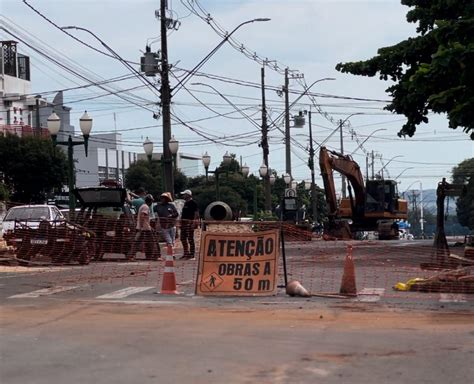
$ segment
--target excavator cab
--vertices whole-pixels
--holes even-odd
[[[368,213],[385,212],[393,214],[399,211],[399,200],[397,184],[395,181],[391,180],[367,180],[366,185],[366,207],[365,211]]]

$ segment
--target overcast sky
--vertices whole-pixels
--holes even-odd
[[[382,110],[388,97],[384,91],[390,84],[378,79],[341,74],[335,70],[336,63],[366,59],[375,55],[378,48],[391,45],[415,34],[415,25],[406,23],[405,16],[408,9],[397,0],[364,1],[242,0],[168,0],[173,18],[181,22],[179,29],[168,33],[169,59],[173,66],[172,87],[183,74],[182,69],[191,69],[223,39],[210,26],[229,31],[244,21],[256,18],[271,18],[266,22],[256,22],[243,26],[233,36],[239,45],[272,63],[266,69],[266,84],[274,88],[265,92],[271,121],[277,123],[270,130],[270,167],[280,174],[285,173],[285,157],[281,115],[284,99],[275,91],[284,84],[284,76],[271,68],[276,60],[279,66],[303,75],[307,85],[325,77],[337,80],[316,83],[310,90],[320,96],[313,98],[304,97],[291,110],[292,115],[311,106],[315,145],[322,143],[337,127],[338,121],[356,113],[362,113],[349,118],[344,129],[344,153],[352,153],[365,174],[366,153],[376,152],[375,173],[384,166],[384,177],[398,178],[401,193],[408,188],[435,188],[442,177],[450,178],[452,167],[473,155],[473,144],[461,130],[450,130],[444,116],[431,115],[429,124],[419,127],[414,138],[399,139],[397,134],[405,119]],[[219,76],[222,80],[213,80],[206,76],[194,76],[173,98],[172,112],[174,116],[172,132],[180,142],[180,151],[201,156],[206,150],[212,156],[211,168],[217,166],[226,150],[235,154],[256,173],[262,161],[262,151],[257,145],[259,140],[258,127],[261,122],[261,91],[250,83],[260,83],[260,65],[226,43],[200,70],[206,74]],[[60,31],[19,0],[3,0],[0,5],[4,27],[17,36],[1,31],[1,39],[20,40],[19,51],[31,57],[33,93],[43,94],[52,100],[54,90],[65,89],[119,76],[128,76],[132,73],[116,60],[91,50]],[[154,15],[160,1],[27,0],[33,7],[59,26],[74,25],[90,29],[125,60],[138,62],[148,40],[154,52],[159,49],[159,24]],[[72,121],[75,126],[84,109],[94,117],[93,132],[122,131],[124,149],[142,153],[142,142],[147,135],[155,144],[156,151],[161,151],[161,121],[153,118],[158,95],[135,78],[111,83],[108,90],[92,87],[65,91],[66,104],[72,107]],[[296,180],[310,179],[307,165],[308,125],[302,129],[292,129],[292,137],[299,143],[292,143],[292,174]],[[100,50],[106,49],[86,32],[69,31],[75,36]],[[290,80],[291,102],[303,90],[301,78]],[[338,132],[325,143],[330,149],[341,150]],[[134,87],[129,93],[120,93],[126,100],[113,95],[91,99],[91,97]],[[227,98],[216,95],[212,89],[195,83],[205,83],[213,86]],[[211,14],[211,26],[195,14]],[[194,6],[194,13],[187,9],[189,3]],[[178,119],[188,123],[188,128],[179,123]],[[316,183],[323,186],[319,174]]]

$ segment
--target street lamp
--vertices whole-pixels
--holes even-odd
[[[173,158],[171,161],[172,163],[174,159],[174,168],[176,171],[177,165],[177,161],[176,157],[179,147],[179,142],[173,135],[168,143],[169,150]],[[147,136],[143,143],[143,148],[146,155],[149,161],[152,162],[153,160],[153,151],[154,145],[152,141]],[[163,157],[161,160],[155,160],[163,165],[163,169],[166,163],[171,162]],[[173,190],[168,192],[174,193],[174,185]],[[163,186],[166,188],[166,185]]]
[[[256,178],[253,194],[253,216],[254,220],[257,220],[258,198],[257,187],[258,180]],[[268,173],[268,168],[264,161],[258,170],[258,173],[265,183],[265,177],[266,177]]]
[[[405,194],[412,185],[418,182],[419,182],[420,194],[420,222],[419,220],[420,225],[421,237],[424,238],[424,220],[423,201],[423,189],[421,180],[416,180],[410,184],[402,194],[404,196],[406,195]],[[416,209],[416,203],[415,206],[415,218],[417,214]]]
[[[395,159],[398,158],[403,157],[403,155],[397,155],[393,157],[376,173],[381,174],[381,178],[384,179],[383,172],[383,171],[390,163],[391,162]]]
[[[361,115],[364,113],[360,112],[356,112],[351,114],[344,119],[339,121],[339,124],[336,129],[335,129],[323,140],[319,146],[323,146],[338,130],[340,132],[340,136],[341,154],[344,154],[343,139],[343,134],[342,129],[345,123],[352,117],[357,115]],[[342,177],[342,196],[346,198],[346,178],[343,174]]]
[[[340,142],[341,152],[342,156],[344,154],[343,137],[343,127],[346,121],[353,116],[363,114],[359,112],[351,114],[343,120],[340,120],[339,128],[340,132]],[[346,196],[346,178],[343,174],[341,179],[342,184],[341,186],[342,192],[342,197],[345,198]]]
[[[214,174],[215,178],[216,194],[216,200],[220,200],[219,179],[219,175],[223,173],[235,173],[223,168],[229,166],[232,160],[232,157],[227,150],[223,157],[222,164],[223,162],[223,167],[218,167],[213,171],[209,171],[209,166],[211,161],[211,157],[206,151],[202,158],[202,162],[204,166],[205,170],[206,177],[206,181],[208,181],[208,173]],[[240,173],[245,176],[247,176],[249,172],[249,167],[245,164],[241,169]]]
[[[249,173],[250,169],[248,165],[245,163],[243,167],[242,165],[241,171],[244,177],[247,177]]]
[[[284,181],[287,186],[289,186],[289,185],[291,181],[291,176],[287,173],[286,172],[283,176]]]
[[[258,178],[254,178],[254,183],[253,188],[254,186],[253,201],[253,216],[254,220],[257,220],[258,200]],[[264,181],[269,172],[269,170],[265,163],[263,162],[261,166],[259,168],[259,175]],[[274,175],[273,177],[273,183],[272,183],[271,179],[271,175],[269,178],[270,185],[274,183],[275,179]]]
[[[226,166],[230,165],[232,159],[227,150],[226,152],[223,156],[223,164]]]
[[[316,222],[317,220],[317,198],[315,178],[314,160],[315,152],[313,144],[312,127],[311,121],[312,115],[311,107],[309,111],[304,112],[308,114],[309,120],[309,135],[310,147],[308,165],[310,169],[311,173],[311,182],[310,186],[311,190],[311,197],[312,209],[313,221]],[[304,188],[308,189],[306,183]]]
[[[276,179],[275,175],[271,174],[269,177],[269,179],[270,185],[274,185],[274,184],[276,180]]]
[[[73,147],[79,145],[84,145],[86,158],[88,155],[88,143],[93,121],[91,117],[90,117],[85,110],[79,121],[80,128],[84,139],[83,141],[74,141],[70,134],[67,141],[57,141],[57,136],[59,132],[61,124],[59,116],[54,112],[47,118],[47,126],[53,142],[53,146],[60,145],[66,145],[68,149],[68,178],[69,200],[69,208],[70,212],[69,217],[74,219],[75,205],[75,198],[73,192],[75,185],[74,162],[73,154],[74,155]]]
[[[174,88],[173,97],[177,93],[192,76],[212,57],[230,38],[238,29],[247,24],[255,22],[263,22],[270,21],[270,18],[257,18],[248,20],[241,23],[236,27],[229,33],[225,35],[224,39],[213,49],[196,65],[193,69],[189,71],[187,75],[180,81],[177,84]]]
[[[177,154],[179,147],[179,141],[175,139],[174,135],[172,135],[170,140],[169,141],[169,148],[172,156],[174,160],[174,169],[176,172],[177,168]]]
[[[402,174],[408,170],[416,168],[414,167],[408,167],[406,168],[401,172],[400,171],[399,175],[394,178],[394,180],[397,180]]]
[[[405,194],[409,189],[412,186],[416,183],[419,182],[421,185],[421,180],[416,180],[412,182],[405,190],[402,194],[404,197],[405,195]]]
[[[147,136],[143,143],[143,145],[144,151],[150,161],[152,159],[154,144]],[[173,135],[168,143],[171,154],[174,156],[177,154],[179,147],[179,141],[175,139],[175,138]],[[165,160],[159,160],[157,161],[164,162],[165,162]]]
[[[362,141],[354,151],[352,151],[350,155],[352,156],[358,149],[362,147],[362,145],[372,137],[376,132],[388,130],[384,128],[380,128],[382,129],[377,129],[373,131],[373,132],[368,135],[366,139]]]
[[[150,161],[152,160],[153,148],[153,143],[147,136],[143,144],[143,146],[145,153]]]
[[[207,150],[204,155],[202,157],[202,161],[204,166],[206,170],[206,180],[208,176],[208,168],[210,164],[211,157],[208,155]]]
[[[284,88],[285,92],[285,111],[281,114],[285,116],[285,151],[286,173],[291,174],[291,154],[290,131],[290,107],[288,97],[288,69],[285,72],[285,84]],[[319,82],[331,80],[337,80],[334,78],[324,78],[314,81],[312,84],[305,88],[304,92],[300,94],[298,98],[292,102],[292,106],[296,104],[303,96],[307,94],[312,87]],[[304,126],[304,118],[301,112],[298,115],[293,117],[294,124],[293,128],[300,128]]]

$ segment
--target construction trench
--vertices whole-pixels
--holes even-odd
[[[362,292],[383,291],[385,297],[419,301],[431,294],[463,294],[469,302],[474,299],[474,260],[464,256],[464,248],[460,246],[453,248],[441,258],[435,247],[429,241],[325,241],[320,237],[290,225],[272,222],[206,222],[207,233],[217,233],[224,237],[242,233],[252,236],[262,230],[274,230],[280,234],[278,253],[275,266],[275,284],[279,289],[269,294],[286,295],[285,288],[289,282],[297,281],[306,292],[298,296],[356,296]],[[79,241],[77,233],[68,238],[68,233],[60,232],[62,237],[57,237],[59,229],[46,233],[39,229],[17,233],[16,241],[7,246],[3,243],[0,259],[4,269],[13,273],[17,271],[41,271],[51,279],[54,275],[54,284],[83,284],[113,281],[125,286],[151,283],[161,286],[166,267],[166,255],[171,253],[176,282],[186,294],[195,294],[199,267],[199,257],[194,260],[180,260],[183,251],[178,240],[171,252],[161,243],[162,261],[147,260],[146,255],[140,253],[131,261],[126,251],[130,246],[129,237],[120,242],[120,236],[94,244],[94,237],[81,236]],[[201,231],[196,231],[196,254],[200,254],[201,240]],[[61,268],[72,265],[78,266],[71,270]],[[241,265],[236,271],[245,271]],[[43,244],[38,244],[40,239],[44,239]],[[32,239],[37,240],[28,246]],[[53,276],[47,272],[55,272]]]

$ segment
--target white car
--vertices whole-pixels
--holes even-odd
[[[7,213],[2,223],[2,227],[0,234],[2,237],[9,233],[13,232],[15,228],[15,223],[31,228],[38,228],[40,222],[43,221],[53,222],[58,221],[64,221],[65,219],[63,215],[56,206],[48,205],[23,205],[10,208]]]

